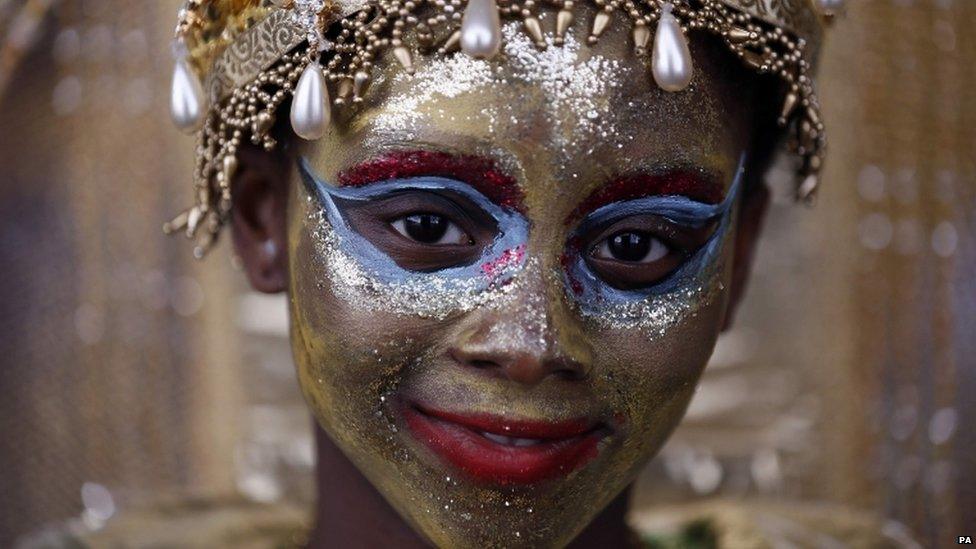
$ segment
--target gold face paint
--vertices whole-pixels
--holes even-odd
[[[322,427],[408,522],[436,545],[464,547],[560,546],[567,543],[634,478],[679,422],[718,334],[725,310],[735,228],[734,185],[751,133],[750,89],[717,51],[693,41],[697,77],[688,91],[670,95],[650,83],[646,65],[630,54],[627,34],[610,31],[592,48],[576,41],[587,29],[575,26],[563,47],[537,51],[515,24],[508,24],[503,55],[489,63],[460,56],[427,58],[413,77],[387,66],[364,106],[323,139],[300,148],[308,173],[293,186],[289,223],[291,340],[303,391]],[[579,234],[588,224],[618,223],[617,208],[634,218],[664,209],[693,223],[706,206],[719,213],[707,244],[681,263],[697,266],[652,291],[614,288],[604,280]],[[475,259],[453,270],[404,268],[413,258],[386,251],[377,239],[399,246],[390,229],[369,229],[384,217],[376,211],[433,189],[485,213],[483,225],[496,232]],[[516,182],[519,204],[495,208],[485,196],[491,189],[466,190],[466,182],[419,177],[338,185],[349,169],[399,150],[481,159]],[[706,204],[602,193],[610,180],[632,173],[656,175],[682,173],[719,182],[717,199]],[[499,463],[464,462],[469,453],[442,448],[479,437],[476,444],[522,465],[500,471]],[[517,449],[544,443],[553,450],[542,458]],[[481,245],[474,235],[462,244]]]

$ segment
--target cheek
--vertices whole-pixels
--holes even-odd
[[[720,330],[724,307],[724,296],[716,296],[712,301],[672,324],[661,333],[648,334],[634,329],[617,330],[605,329],[593,334],[595,356],[598,360],[595,382],[605,385],[601,393],[607,395],[625,426],[618,456],[621,469],[627,475],[635,475],[661,447],[682,419],[695,389],[698,380],[709,358]]]
[[[701,374],[710,357],[722,326],[729,295],[727,288],[731,272],[733,231],[730,230],[712,264],[705,271],[707,275],[688,287],[680,288],[674,295],[655,298],[648,302],[647,317],[656,321],[637,325],[627,322],[616,325],[603,319],[591,323],[590,331],[601,379],[611,388],[620,410],[626,413],[631,437],[651,452],[661,444],[681,419]]]
[[[717,295],[711,302],[671,325],[662,333],[651,336],[631,330],[604,330],[594,337],[596,356],[600,357],[600,368],[606,380],[625,401],[625,408],[633,410],[632,416],[637,418],[660,407],[671,405],[671,401],[683,401],[690,395],[710,356],[720,330],[725,298]]]
[[[368,437],[384,432],[393,423],[388,414],[384,396],[396,388],[403,369],[418,358],[429,345],[431,321],[405,318],[394,313],[365,307],[344,298],[331,281],[327,263],[317,245],[314,228],[292,231],[290,242],[290,303],[291,341],[302,390],[322,426],[339,440]]]

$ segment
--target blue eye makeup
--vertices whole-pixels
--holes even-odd
[[[514,278],[527,265],[526,248],[530,224],[526,217],[513,209],[502,207],[462,181],[444,177],[424,176],[400,178],[350,187],[335,186],[317,177],[304,158],[299,161],[299,170],[306,189],[318,202],[315,215],[322,217],[314,234],[334,291],[346,300],[379,310],[441,318],[456,312],[469,311],[510,290]],[[741,185],[742,163],[726,196],[719,204],[707,204],[682,196],[654,196],[608,204],[587,215],[571,234],[568,243],[585,241],[585,236],[626,219],[654,217],[682,230],[709,231],[703,242],[675,263],[674,270],[647,286],[627,289],[614,286],[596,272],[588,258],[594,246],[568,247],[563,262],[564,285],[568,298],[577,304],[582,316],[605,320],[619,327],[660,327],[714,293],[721,269],[718,259],[727,239],[732,217],[731,213]],[[481,225],[493,225],[490,235],[478,248],[468,248],[464,260],[425,269],[407,268],[358,228],[353,211],[386,201],[401,205],[408,193],[419,193],[431,199],[423,203],[434,203],[433,197],[455,196],[471,206],[484,221]],[[417,229],[423,221],[405,205],[398,220],[380,220],[387,230],[406,236],[405,223],[410,220]],[[420,249],[419,255],[435,255],[440,248],[411,241],[412,250]],[[455,247],[463,247],[463,231],[443,229]],[[426,219],[427,227],[445,220]]]
[[[658,281],[641,288],[623,289],[614,286],[598,274],[587,260],[591,247],[578,247],[567,252],[564,271],[567,293],[578,305],[585,316],[602,316],[640,321],[639,317],[653,312],[644,306],[656,301],[664,303],[668,297],[687,296],[705,288],[716,271],[716,260],[722,250],[732,218],[731,211],[740,190],[744,159],[743,155],[733,183],[725,198],[719,204],[707,204],[682,196],[653,196],[609,204],[596,210],[584,218],[570,236],[569,242],[583,242],[585,236],[620,220],[641,216],[659,218],[678,228],[701,230],[713,225],[715,229],[703,244],[694,251],[670,273]]]
[[[375,302],[377,307],[426,316],[443,316],[455,310],[465,310],[478,304],[492,291],[502,290],[525,264],[525,244],[528,238],[529,223],[525,217],[515,211],[501,207],[465,183],[450,178],[422,176],[388,180],[354,187],[339,187],[326,182],[314,174],[306,159],[299,159],[299,170],[306,189],[321,204],[321,211],[328,225],[317,237],[328,259],[327,266],[333,276],[334,289],[366,303]],[[460,197],[475,207],[495,225],[494,236],[470,262],[425,272],[405,268],[356,229],[349,215],[351,208],[388,199],[396,200],[397,195],[410,192],[447,194]]]

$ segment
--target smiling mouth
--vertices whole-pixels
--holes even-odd
[[[404,405],[403,415],[407,425],[415,437],[442,458],[476,480],[493,484],[530,484],[564,476],[580,468],[597,457],[600,451],[599,442],[612,432],[606,424],[583,418],[557,422],[516,420],[506,417],[478,414],[449,413],[417,405]]]

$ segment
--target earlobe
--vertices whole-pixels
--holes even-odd
[[[763,226],[770,199],[770,193],[764,182],[757,180],[744,193],[740,207],[738,222],[734,245],[734,254],[729,303],[725,315],[722,330],[728,330],[732,325],[735,313],[746,289],[754,260],[754,255]]]
[[[233,183],[232,229],[235,249],[250,283],[255,290],[266,293],[277,293],[287,289],[287,261],[286,222],[287,188],[289,177],[288,163],[276,155],[254,148],[249,148],[239,152],[240,166]]]

